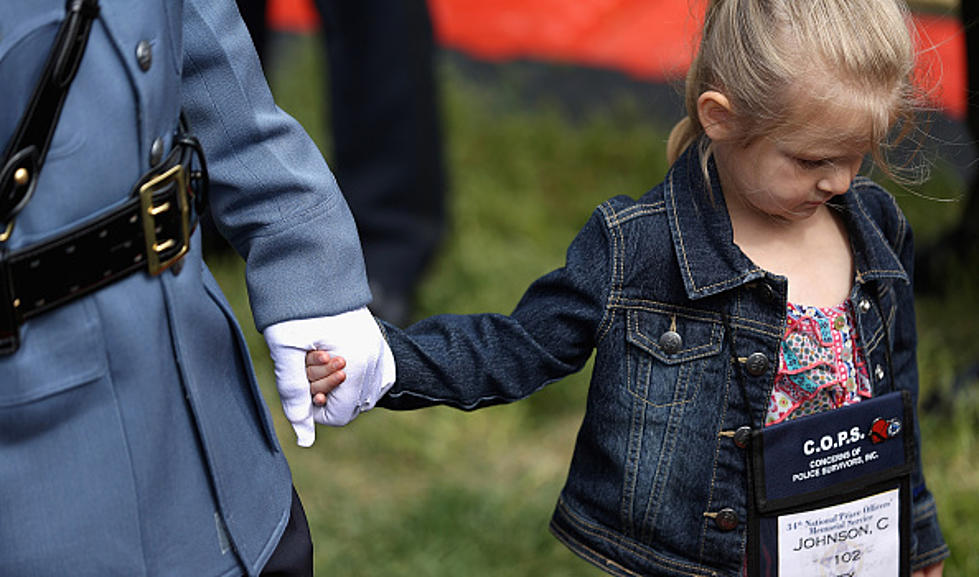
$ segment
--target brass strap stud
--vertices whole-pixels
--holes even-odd
[[[30,173],[25,167],[21,167],[16,169],[13,176],[14,183],[19,186],[24,186],[29,182],[30,178]]]

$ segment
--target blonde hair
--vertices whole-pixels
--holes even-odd
[[[687,116],[672,129],[666,151],[671,165],[690,145],[701,145],[704,169],[712,149],[697,115],[698,96],[713,89],[727,96],[745,143],[788,126],[798,96],[815,93],[831,99],[845,98],[845,106],[865,109],[872,122],[872,157],[887,170],[883,148],[894,125],[902,125],[902,136],[906,131],[916,106],[912,77],[915,64],[915,43],[908,25],[910,13],[902,0],[709,0],[699,50],[687,74],[685,92]]]

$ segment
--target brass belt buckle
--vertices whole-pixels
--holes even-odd
[[[14,227],[14,221],[12,217],[6,224],[3,228],[4,229],[0,234],[0,243],[6,242],[11,235]]]
[[[189,251],[189,206],[187,196],[187,173],[183,164],[178,164],[148,181],[139,188],[140,204],[140,215],[144,232],[148,270],[151,275],[157,275],[181,259]],[[178,210],[180,221],[180,238],[157,239],[156,230],[156,217],[171,210]],[[165,190],[169,186],[176,186],[175,195],[177,206],[173,207],[170,200],[155,206],[153,199],[155,193]],[[160,255],[179,244],[179,250],[174,254],[165,258]]]

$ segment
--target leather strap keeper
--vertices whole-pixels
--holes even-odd
[[[99,289],[136,271],[144,270],[154,275],[177,263],[189,248],[189,236],[196,223],[194,192],[189,181],[201,178],[200,173],[191,174],[190,162],[196,149],[181,143],[172,152],[167,162],[141,179],[130,199],[115,210],[47,241],[8,253],[0,253],[0,355],[14,352],[19,344],[19,326],[26,320]]]

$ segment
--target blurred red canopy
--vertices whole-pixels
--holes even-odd
[[[641,80],[660,82],[682,78],[693,56],[703,13],[703,0],[515,0],[428,0],[439,45],[488,61],[531,59],[619,70]],[[914,24],[921,39],[921,62],[919,82],[935,104],[956,118],[964,118],[966,97],[965,46],[961,24],[953,17],[923,13],[914,15]],[[279,30],[306,33],[316,30],[320,22],[311,0],[269,0],[269,26]]]

